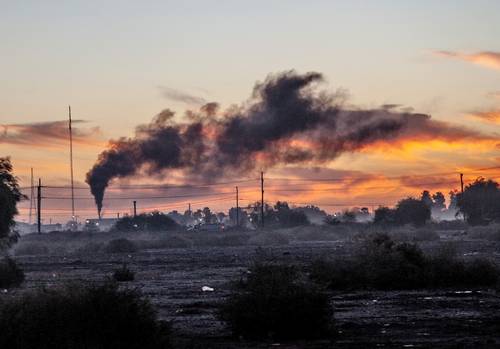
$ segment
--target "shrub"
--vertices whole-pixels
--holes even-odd
[[[7,288],[19,286],[24,280],[25,276],[22,270],[12,258],[6,257],[0,264],[0,288]]]
[[[49,254],[49,250],[47,246],[42,244],[36,243],[28,243],[24,244],[21,244],[15,247],[15,254],[18,255],[44,255]]]
[[[219,313],[221,318],[227,322],[234,335],[252,339],[309,339],[325,337],[331,334],[332,317],[333,312],[329,302],[328,296],[309,283],[300,282],[298,273],[295,267],[269,264],[256,264],[251,269],[246,279],[235,284],[231,294],[222,305]]]
[[[94,254],[98,253],[102,251],[104,247],[104,243],[90,242],[78,248],[74,251],[75,254],[84,255]]]
[[[375,210],[374,222],[375,224],[396,225],[400,225],[411,224],[417,227],[425,225],[427,221],[429,221],[431,217],[431,210],[425,203],[419,200],[409,197],[410,198],[403,199],[398,202],[395,209],[391,209],[387,207],[380,207]]]
[[[125,263],[121,268],[114,270],[113,275],[113,279],[116,281],[120,282],[133,281],[135,277],[135,276],[134,272],[127,267]]]
[[[248,240],[248,244],[253,245],[263,246],[270,245],[285,245],[289,243],[288,237],[282,234],[275,232],[263,232],[253,236]]]
[[[41,349],[56,348],[78,349],[119,348],[139,348],[156,349],[169,347],[170,328],[167,324],[157,320],[156,314],[150,303],[142,298],[137,291],[127,290],[120,290],[113,283],[100,286],[75,284],[61,288],[27,293],[17,298],[4,299],[0,304],[0,348],[37,348]]]
[[[483,226],[478,226],[468,227],[467,232],[468,236],[469,236],[474,239],[483,239],[493,241],[500,241],[500,226],[497,224],[489,224],[491,225]]]
[[[179,236],[170,236],[162,239],[145,240],[135,241],[139,248],[144,249],[160,249],[181,248],[189,248],[191,245],[190,241],[189,241],[183,237]]]
[[[375,210],[374,221],[375,224],[393,224],[396,222],[395,215],[395,210],[389,208],[384,206],[381,206]]]
[[[174,230],[178,228],[179,226],[173,219],[162,213],[158,212],[147,213],[138,215],[134,217],[128,216],[124,217],[117,221],[113,229],[119,231],[127,232],[138,231],[163,231]]]
[[[138,251],[138,247],[137,246],[134,242],[129,240],[125,238],[120,238],[109,241],[108,244],[104,247],[104,251],[107,253],[133,253]]]
[[[407,198],[398,202],[396,206],[395,215],[396,222],[401,225],[408,224],[412,224],[417,227],[425,225],[426,222],[430,220],[431,216],[431,212],[429,207],[423,202],[419,200],[412,198]]]
[[[453,254],[445,251],[434,256],[425,255],[417,245],[406,243],[397,244],[384,234],[378,234],[363,248],[361,253],[354,258],[334,261],[322,260],[315,261],[310,267],[310,279],[334,289],[376,289],[387,290],[453,287],[475,287],[492,286],[497,283],[499,276],[499,270],[493,263],[487,260],[477,259],[467,263]]]

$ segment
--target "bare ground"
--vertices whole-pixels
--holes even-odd
[[[500,348],[500,297],[496,290],[469,290],[465,289],[383,292],[364,292],[332,293],[332,304],[334,308],[337,334],[333,340],[295,343],[247,342],[232,338],[229,332],[216,316],[217,304],[229,293],[230,281],[242,275],[256,255],[256,247],[247,245],[234,247],[203,247],[147,250],[132,254],[108,254],[100,253],[78,256],[70,253],[46,256],[20,256],[16,257],[27,274],[23,289],[57,285],[67,281],[83,279],[100,281],[109,277],[113,271],[125,262],[136,272],[136,281],[126,283],[126,287],[136,287],[155,304],[161,318],[172,321],[179,347],[190,348],[266,348],[270,347],[295,348]],[[322,255],[352,254],[355,244],[351,240],[309,242],[293,241],[286,245],[265,247],[266,254],[276,259],[296,263],[306,263]],[[421,243],[422,249],[430,251],[450,242],[465,259],[473,256],[493,258],[500,265],[499,242],[466,238],[456,233],[441,234],[441,240]],[[202,292],[203,285],[214,288],[213,292]]]

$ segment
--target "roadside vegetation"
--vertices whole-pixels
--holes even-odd
[[[124,238],[120,238],[109,241],[103,249],[105,253],[134,253],[138,251],[138,247],[136,243],[128,239]]]
[[[316,286],[303,277],[295,267],[265,263],[257,263],[249,271],[247,275],[235,283],[230,296],[225,300],[220,309],[220,318],[227,323],[234,336],[258,340],[283,340],[328,338],[332,335],[333,313],[328,296]]]
[[[132,216],[127,216],[122,218],[117,221],[113,229],[117,231],[127,232],[142,231],[169,231],[178,229],[180,226],[172,219],[166,215],[160,212],[156,211],[148,214],[140,214],[134,217]]]
[[[15,225],[14,217],[18,214],[17,203],[21,201],[25,197],[21,193],[17,178],[13,174],[13,168],[9,157],[4,158],[0,158],[0,253],[5,254],[12,245],[18,241],[19,235],[14,229]],[[0,288],[7,288],[19,286],[24,279],[24,274],[22,270],[12,258],[5,256],[0,263]]]
[[[341,259],[323,259],[315,261],[310,267],[310,279],[333,290],[370,289],[387,290],[460,287],[494,287],[499,280],[500,272],[497,266],[492,262],[486,259],[475,259],[467,262],[456,256],[451,250],[444,250],[433,255],[426,255],[416,244],[406,243],[395,243],[387,234],[377,234],[368,241],[354,257]]]
[[[170,348],[170,326],[166,323],[159,321],[151,304],[135,291],[129,290],[119,290],[115,284],[107,284],[99,286],[79,284],[74,284],[55,289],[47,289],[26,293],[19,297],[0,298],[0,348],[36,348],[43,349],[56,348],[79,349],[117,348],[130,349],[142,348],[149,349],[159,349]]]
[[[9,257],[5,257],[0,263],[0,288],[6,289],[19,286],[24,280],[25,276],[23,271],[18,265],[15,260]]]
[[[115,281],[120,282],[124,282],[133,281],[135,278],[135,274],[132,270],[128,268],[126,264],[123,264],[121,268],[117,269],[115,269],[112,276]]]

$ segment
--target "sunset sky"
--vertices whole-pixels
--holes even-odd
[[[436,127],[452,131],[422,128],[396,139],[382,139],[326,162],[309,162],[265,167],[266,197],[270,202],[282,199],[297,204],[316,204],[331,212],[351,206],[393,205],[403,195],[416,195],[424,189],[447,192],[459,188],[459,173],[463,171],[467,183],[479,176],[500,179],[500,157],[500,1],[243,1],[44,1],[26,0],[3,2],[0,14],[0,68],[0,156],[10,156],[22,186],[29,186],[30,168],[49,186],[68,186],[70,178],[68,136],[66,120],[68,104],[73,108],[75,178],[77,187],[77,215],[83,218],[96,216],[93,200],[85,183],[85,175],[111,139],[134,136],[136,126],[149,123],[155,115],[168,108],[176,112],[175,118],[180,121],[187,109],[196,112],[207,102],[218,102],[223,111],[234,105],[243,107],[251,97],[254,85],[268,76],[293,69],[300,75],[312,71],[322,73],[326,81],[319,84],[319,90],[340,94],[346,109],[387,109],[432,115]],[[189,201],[196,208],[207,206],[220,210],[233,206],[234,186],[240,186],[243,207],[259,198],[259,168],[244,177],[211,179],[211,185],[201,188],[146,189],[137,186],[149,183],[182,185],[186,183],[181,172],[172,171],[161,178],[141,175],[113,182],[105,197],[104,217],[129,212],[132,199],[138,198],[140,210],[185,210]],[[69,200],[69,191],[63,188],[46,188],[44,204],[44,220],[65,221],[69,218]],[[27,221],[29,202],[20,204],[20,219]],[[295,140],[290,146],[315,147],[306,141]]]

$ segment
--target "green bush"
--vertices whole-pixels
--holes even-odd
[[[108,243],[104,248],[104,252],[109,253],[133,253],[138,251],[138,247],[136,243],[125,238],[120,238],[109,241]]]
[[[0,300],[0,348],[29,348],[46,349],[50,348],[83,349],[113,348],[130,349],[142,348],[149,349],[169,348],[170,329],[168,324],[158,321],[154,310],[149,302],[141,298],[136,291],[120,290],[113,283],[100,286],[76,284],[56,289],[48,289],[27,293],[19,297]]]
[[[222,305],[220,311],[220,318],[227,322],[232,331],[233,335],[251,339],[270,339],[277,340],[300,339],[312,339],[330,336],[333,322],[333,312],[329,302],[328,296],[311,284],[300,280],[300,275],[294,267],[269,264],[256,264],[251,268],[247,277],[235,284],[231,294]]]
[[[24,280],[25,276],[22,270],[13,259],[7,257],[2,261],[0,263],[0,288],[7,288],[19,286]]]

